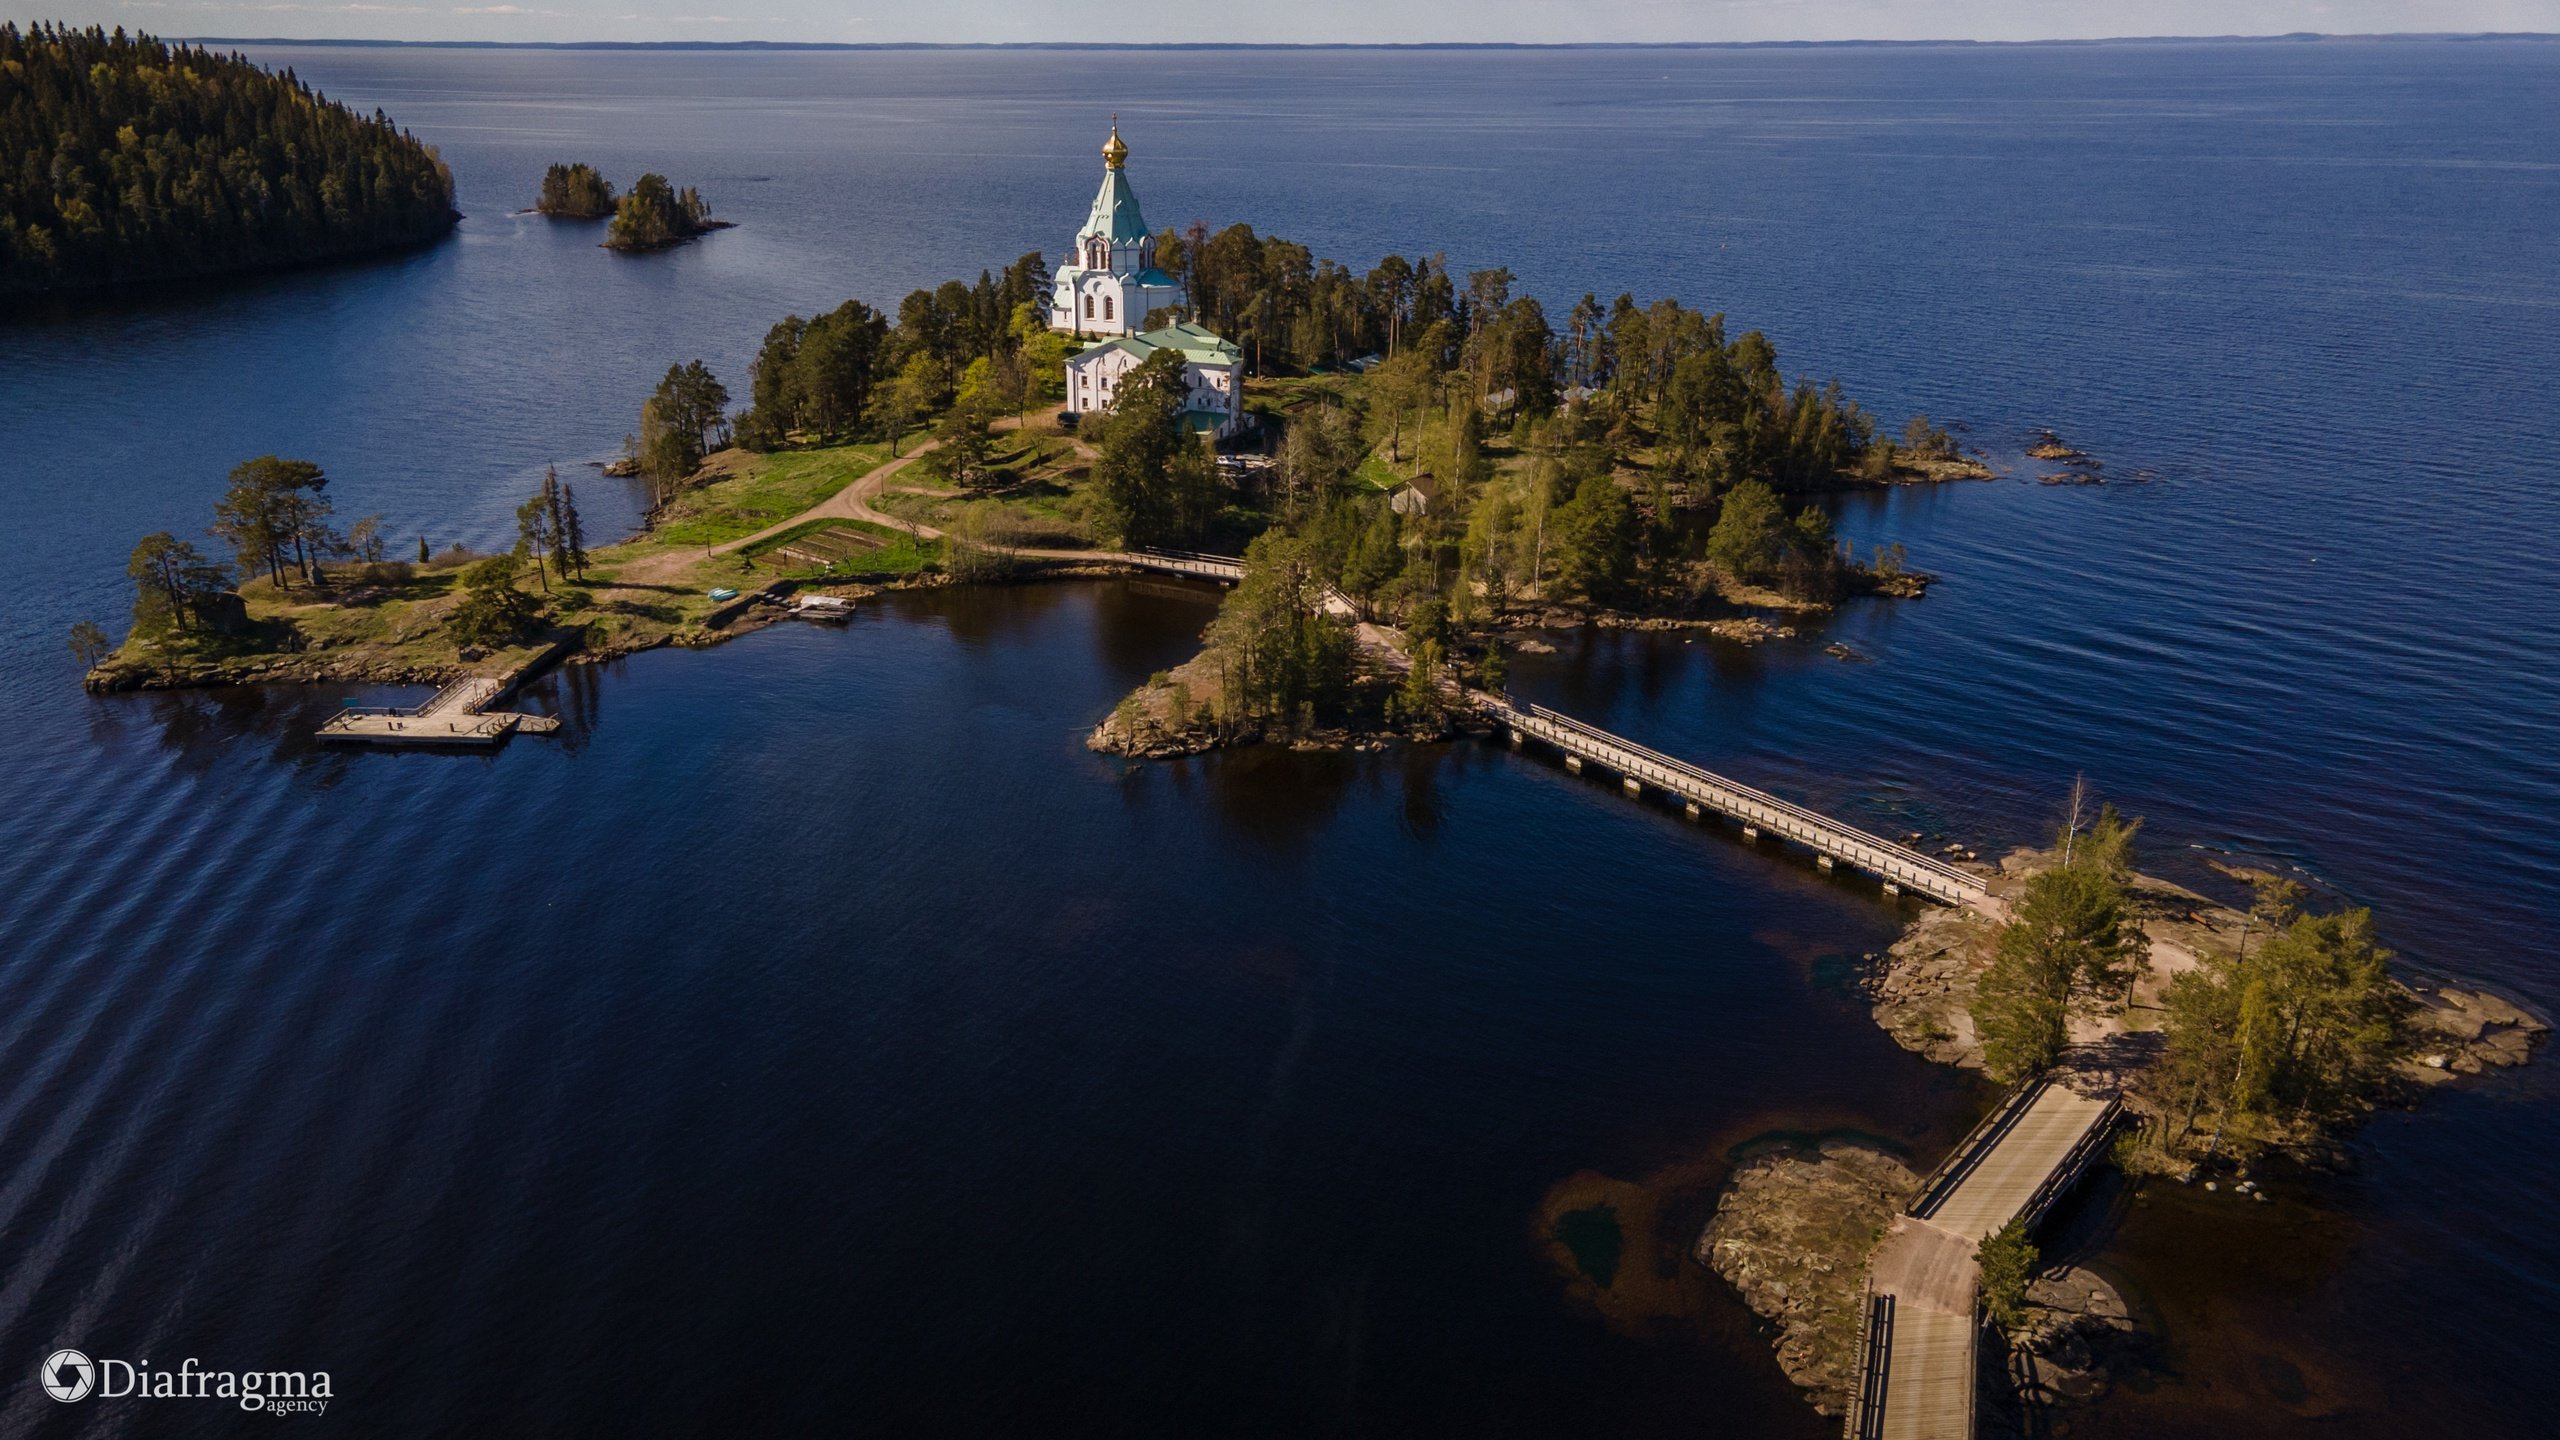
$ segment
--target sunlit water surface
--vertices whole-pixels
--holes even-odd
[[[494,543],[531,478],[558,462],[609,519],[630,503],[579,463],[611,453],[667,363],[702,356],[733,384],[772,320],[1057,250],[1085,210],[1113,109],[1152,222],[1246,220],[1363,268],[1387,249],[1510,268],[1558,314],[1581,292],[1673,294],[1774,334],[1788,368],[1835,376],[1879,414],[1955,421],[2012,479],[1844,501],[1841,527],[1943,577],[1924,602],[1858,605],[1796,643],[1743,651],[1656,635],[1574,638],[1518,667],[1518,689],[1869,824],[2007,844],[2040,834],[2074,772],[2146,818],[2147,865],[2197,882],[2218,853],[2289,865],[2381,914],[2391,944],[2549,1008],[2560,897],[2549,377],[2560,362],[2560,46],[2514,44],[1553,53],[677,54],[260,49],[341,98],[389,110],[452,161],[469,220],[423,253],[0,324],[0,571],[0,1362],[52,1350],[335,1375],[333,1418],[368,1434],[540,1433],[1821,1435],[1737,1301],[1681,1255],[1737,1145],[1770,1130],[1865,1132],[1933,1159],[1985,1097],[1883,1040],[1846,982],[1903,913],[1873,895],[1537,764],[1476,746],[1121,767],[1079,744],[1124,688],[1190,652],[1207,600],[1136,582],[890,600],[841,631],[795,628],[557,677],[533,698],[570,726],[487,758],[328,753],[306,735],[349,691],[85,698],[61,638],[72,620],[121,616],[123,555],[141,530],[199,528],[228,463],[269,450],[321,461],[342,514],[385,511],[395,533]],[[2254,1208],[2194,1193],[2091,1193],[2057,1235],[2124,1283],[2161,1338],[2158,1368],[2072,1423],[2076,1435],[2533,1433],[2532,1377],[2560,1343],[2556,1090],[2544,1067],[2370,1125],[2355,1173]],[[549,162],[695,183],[739,229],[638,261],[517,210]],[[216,1433],[254,1422],[216,1403],[61,1407],[27,1383],[0,1392],[0,1434]],[[1554,1219],[1602,1194],[1635,1232],[1609,1294],[1576,1279]],[[2103,460],[2106,486],[2041,487],[2019,450],[2046,424]]]

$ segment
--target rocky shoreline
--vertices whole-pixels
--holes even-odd
[[[803,591],[860,600],[890,589],[911,589],[941,583],[936,577],[886,582],[806,586],[782,580],[746,594],[699,625],[628,636],[597,644],[576,627],[554,627],[526,643],[490,653],[463,646],[450,661],[387,660],[360,646],[330,646],[283,653],[256,652],[217,659],[145,664],[111,657],[83,675],[83,689],[96,694],[273,684],[378,684],[443,685],[471,675],[498,675],[518,683],[552,664],[599,664],[663,647],[706,648],[749,634],[788,617],[782,599]]]
[[[1865,981],[1872,1017],[1898,1044],[1936,1062],[1987,1074],[1969,1012],[1976,981],[1990,962],[1997,926],[1980,913],[1932,907],[1917,915],[1887,952],[1870,958]],[[2075,1018],[2072,1039],[2081,1051],[2114,1058],[2085,1062],[2137,1068],[2156,1046],[2159,1001],[2170,979],[2194,966],[2205,951],[2233,949],[2252,924],[2249,917],[2178,884],[2139,874],[2127,884],[2150,954],[2125,1016]],[[2403,1079],[2423,1086],[2525,1063],[2550,1026],[2502,996],[2404,971],[2394,977],[2413,1004],[2411,1020],[2423,1043],[2398,1068]],[[1989,873],[1994,895],[2014,894],[2028,875],[2050,862],[2050,852],[2021,848],[2010,853]]]
[[[1733,1286],[1755,1313],[1775,1324],[1779,1365],[1823,1414],[1838,1414],[1855,1387],[1856,1307],[1872,1248],[1918,1183],[1895,1156],[1850,1142],[1828,1142],[1812,1151],[1793,1146],[1753,1160],[1735,1172],[1698,1244],[1697,1257]],[[1999,925],[1982,913],[1927,905],[1883,955],[1870,955],[1863,983],[1873,1019],[1896,1043],[1934,1062],[1988,1074],[1969,1011],[1976,983],[1991,959]],[[2150,956],[2122,1015],[2074,1018],[2065,1069],[2119,1087],[2160,1052],[2159,1004],[2169,981],[2211,951],[2231,949],[2250,926],[2250,917],[2173,882],[2136,874],[2127,886]],[[2094,1399],[2137,1348],[2130,1310],[2110,1284],[2086,1270],[2064,1267],[2045,1270],[2029,1285],[2025,1323],[2008,1334],[2008,1374],[2016,1400],[2033,1408]],[[2397,1069],[2411,1097],[2427,1086],[2527,1063],[2550,1027],[2503,996],[2410,973],[2399,973],[2417,1043]],[[2012,897],[2052,854],[2020,848],[1994,866],[1968,864],[1988,877],[1995,897]],[[2299,1148],[2290,1158],[2332,1168],[2349,1163],[2343,1148],[2330,1142]],[[2126,1086],[2129,1110],[2157,1121],[2137,1088]],[[2181,1181],[2197,1178],[2192,1163],[2169,1172]],[[1949,846],[1951,861],[1969,861],[1971,853]]]

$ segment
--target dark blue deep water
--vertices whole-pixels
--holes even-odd
[[[0,323],[0,819],[0,1435],[217,1433],[271,1425],[203,1401],[57,1407],[31,1382],[45,1351],[332,1372],[338,1434],[1821,1435],[1736,1300],[1681,1256],[1738,1144],[1771,1130],[1860,1130],[1934,1158],[1985,1097],[1886,1042],[1839,977],[1900,923],[1892,904],[1542,766],[1476,746],[1124,767],[1085,754],[1080,735],[1128,685],[1189,652],[1207,602],[1134,582],[890,599],[841,632],[792,628],[555,678],[538,697],[569,729],[483,758],[325,753],[304,737],[341,691],[84,697],[61,637],[74,619],[120,620],[136,534],[198,527],[229,463],[271,449],[324,463],[340,510],[445,540],[495,541],[531,476],[611,452],[668,362],[702,356],[735,385],[771,321],[1060,248],[1085,210],[1114,109],[1152,222],[1246,220],[1363,268],[1388,249],[1510,267],[1557,312],[1583,291],[1671,294],[1771,332],[1790,368],[1835,376],[1879,414],[1957,421],[2012,479],[1844,501],[1842,527],[1944,577],[1924,602],[1856,607],[1799,643],[1742,651],[1655,637],[1590,637],[1522,668],[1517,687],[1842,814],[2006,845],[2042,833],[2074,772],[2147,821],[2148,865],[2193,880],[2217,852],[2288,863],[2363,904],[2411,962],[2560,1003],[2560,679],[2553,675],[2560,343],[2560,45],[2490,43],[1686,52],[659,54],[265,48],[337,97],[390,110],[452,162],[469,219],[446,244],[398,258]],[[2064,1231],[2153,1321],[2158,1367],[2070,1421],[2074,1436],[2538,1434],[2540,1369],[2560,1347],[2560,1090],[2548,1064],[2369,1125],[2353,1173],[2247,1208],[2197,1194],[2094,1195]],[[696,183],[739,228],[643,261],[515,211],[558,159]],[[1549,1243],[1554,1195],[1607,1192],[1633,1217],[1616,1299],[1596,1304]],[[2107,486],[2040,487],[2020,448],[2047,424],[2104,460]]]

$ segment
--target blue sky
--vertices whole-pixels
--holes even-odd
[[[188,35],[494,40],[768,40],[818,42],[1032,42],[1125,36],[1134,18],[1155,39],[1192,42],[1681,41],[1964,38],[2002,40],[2115,36],[2440,31],[2560,31],[2560,0],[2150,0],[2138,9],[2078,0],[1300,0],[1284,5],[1115,5],[1056,0],[842,0],[197,0],[53,0],[46,17]]]

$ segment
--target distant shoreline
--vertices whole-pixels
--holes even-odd
[[[2298,44],[2319,43],[2560,41],[2560,32],[2399,32],[2342,34],[2291,32],[2265,35],[2177,35],[2019,40],[1937,39],[1537,42],[1201,42],[1135,43],[1051,41],[1016,42],[839,42],[675,40],[663,41],[500,41],[371,39],[366,38],[189,36],[173,38],[192,45],[289,45],[314,47],[548,50],[863,51],[1450,51],[1761,50],[1773,49],[2102,47],[2174,44]]]

